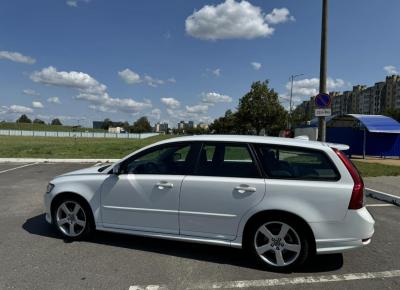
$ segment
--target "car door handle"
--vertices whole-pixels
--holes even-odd
[[[156,186],[159,188],[157,189],[172,188],[173,188],[173,184],[166,181],[161,181],[157,183],[156,182]]]
[[[256,192],[256,189],[257,188],[248,186],[242,185],[235,187],[235,191],[236,189],[239,193],[252,192]]]

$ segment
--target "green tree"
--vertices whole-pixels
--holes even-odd
[[[32,123],[31,119],[30,119],[24,114],[22,115],[17,119],[16,123]]]
[[[51,125],[62,125],[61,121],[57,118],[56,118],[51,121]]]
[[[113,123],[109,118],[108,118],[104,119],[104,120],[101,127],[102,129],[107,130],[110,128],[108,127],[112,127]]]
[[[238,115],[238,121],[244,124],[249,123],[258,136],[260,132],[263,128],[268,135],[275,134],[285,127],[285,121],[287,112],[279,102],[278,95],[274,90],[269,88],[269,82],[267,81],[262,82],[258,81],[252,84],[250,92],[249,92],[239,100]]]
[[[400,109],[391,108],[387,110],[384,113],[385,116],[388,116],[398,121],[399,123],[400,121]]]
[[[42,120],[37,118],[35,119],[34,119],[33,123],[38,124],[44,124],[46,123]]]
[[[225,134],[236,133],[237,131],[238,120],[237,119],[237,113],[233,113],[231,110],[227,110],[224,116],[216,119],[210,125],[210,131],[214,133],[221,134]]]
[[[152,128],[146,116],[144,116],[135,121],[132,127],[132,132],[137,133],[151,132],[152,130]]]

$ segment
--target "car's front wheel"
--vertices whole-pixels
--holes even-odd
[[[93,224],[88,206],[80,200],[75,198],[65,198],[58,201],[54,208],[53,215],[53,219],[54,223],[58,230],[65,238],[73,240],[77,240],[85,238],[89,236],[92,232]]]
[[[309,254],[309,242],[301,224],[289,218],[280,218],[278,219],[261,219],[252,226],[247,239],[247,245],[255,258],[265,266],[270,269],[280,271],[292,269],[304,263]]]

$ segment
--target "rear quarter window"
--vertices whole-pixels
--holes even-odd
[[[340,179],[340,175],[337,169],[329,157],[322,151],[297,147],[270,145],[256,145],[260,161],[264,170],[268,177],[273,178],[307,180],[316,180],[335,181]]]

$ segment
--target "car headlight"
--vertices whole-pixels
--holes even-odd
[[[54,187],[54,184],[50,183],[47,185],[46,192],[46,193],[50,193]]]

